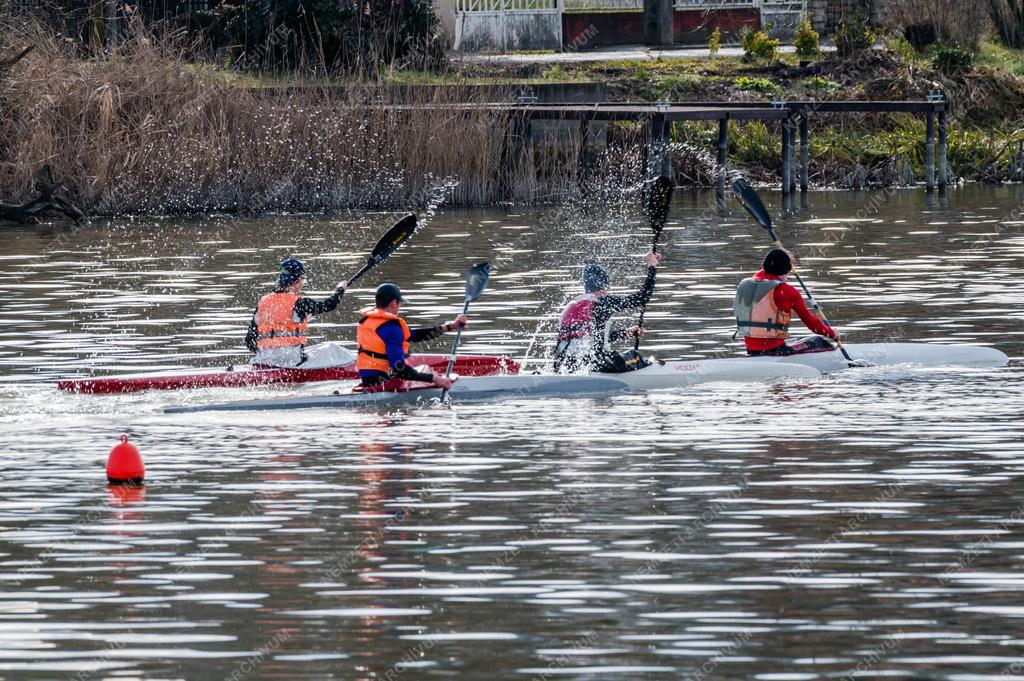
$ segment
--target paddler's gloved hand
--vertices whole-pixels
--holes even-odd
[[[641,338],[645,335],[645,331],[643,327],[635,326],[626,330],[626,332],[630,337],[637,338]]]
[[[659,267],[662,257],[660,253],[651,252],[646,255],[646,262],[649,267]]]
[[[349,286],[349,281],[342,281],[337,284],[335,290],[337,293],[344,294]]]
[[[448,378],[444,376],[439,374],[434,374],[433,381],[435,385],[443,389],[450,389],[455,382],[457,381],[458,377]]]
[[[833,329],[829,328],[827,333],[825,334],[827,338],[834,340],[843,340],[844,334]]]
[[[456,319],[446,324],[444,327],[445,332],[450,332],[459,329],[464,329],[468,327],[467,318],[465,314],[460,314]]]

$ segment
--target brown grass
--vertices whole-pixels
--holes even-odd
[[[37,168],[47,162],[80,204],[99,214],[229,211],[256,212],[283,210],[327,211],[351,208],[414,207],[426,203],[443,177],[459,181],[449,199],[455,205],[479,205],[507,199],[528,202],[573,189],[578,157],[574,152],[525,158],[514,178],[503,178],[502,157],[510,116],[463,105],[484,101],[510,101],[511,93],[458,87],[432,88],[388,94],[374,88],[315,85],[264,90],[236,87],[211,67],[193,67],[182,56],[190,52],[172,36],[156,39],[136,25],[115,53],[99,59],[83,60],[68,44],[37,25],[4,28],[6,45],[36,44],[36,50],[0,78],[0,200],[17,200],[29,194]],[[406,104],[431,105],[414,112],[393,106],[396,96]]]

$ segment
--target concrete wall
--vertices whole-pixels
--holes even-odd
[[[579,12],[565,12],[562,17],[563,43],[577,49],[634,44],[642,44],[644,40],[644,18],[642,10],[629,11]],[[702,10],[689,10],[675,11],[673,15],[673,35],[675,44],[704,45],[716,27],[720,28],[725,36],[736,35],[743,26],[760,28],[760,15],[756,9],[719,10],[709,16]]]
[[[561,49],[562,26],[558,12],[473,12],[461,13],[456,16],[454,49],[458,51],[475,52],[528,50],[548,49],[557,50]]]

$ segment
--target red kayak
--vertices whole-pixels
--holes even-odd
[[[57,384],[60,390],[85,394],[105,394],[128,393],[146,390],[166,390],[223,387],[238,387],[273,384],[288,384],[359,379],[354,363],[337,367],[314,369],[299,369],[264,367],[247,365],[209,370],[193,370],[62,380]],[[453,372],[462,376],[488,376],[500,374],[518,374],[519,366],[515,361],[505,357],[464,355],[457,358]],[[435,371],[444,372],[447,367],[448,355],[415,355],[413,359],[416,365],[427,365]]]

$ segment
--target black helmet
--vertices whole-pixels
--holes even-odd
[[[596,291],[607,289],[610,284],[610,276],[607,270],[602,266],[592,262],[584,267],[582,273],[582,279],[586,293],[592,293]]]
[[[768,274],[776,276],[782,276],[788,274],[792,269],[792,264],[790,256],[785,250],[779,249],[772,249],[765,257],[761,268]]]
[[[392,283],[383,283],[376,289],[375,296],[375,303],[377,308],[384,308],[392,302],[396,300],[403,302],[407,302],[398,286]]]
[[[290,258],[283,261],[279,264],[279,272],[277,280],[278,286],[284,287],[289,286],[301,278],[305,276],[305,268],[303,262],[296,258]]]

